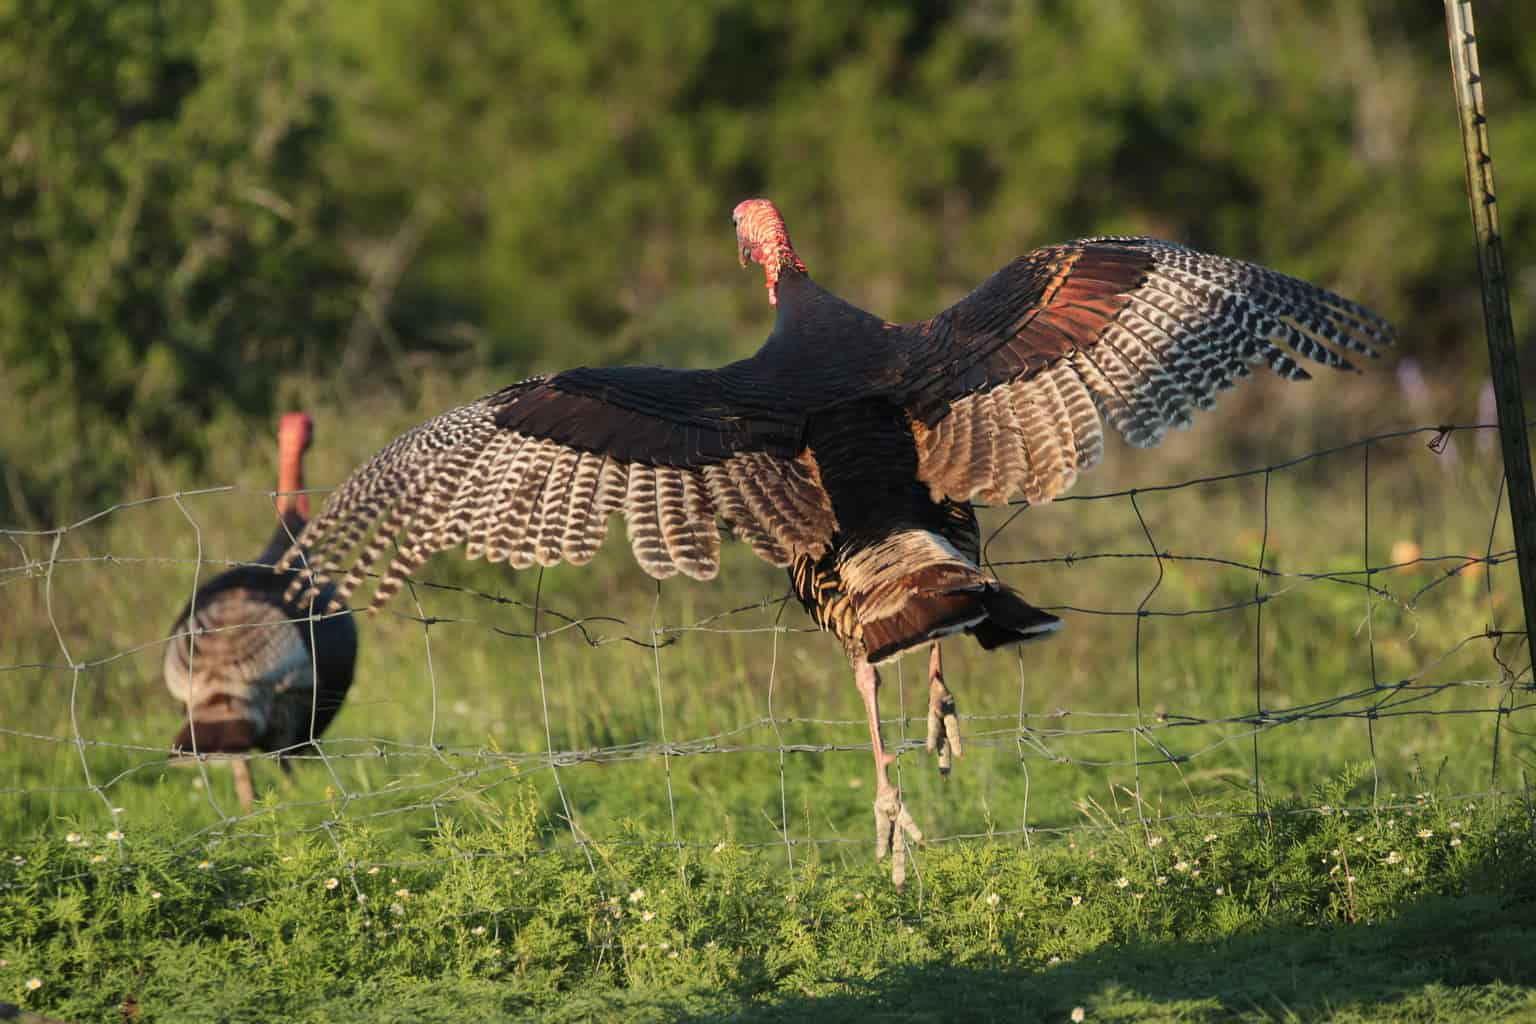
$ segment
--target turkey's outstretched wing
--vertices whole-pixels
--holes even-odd
[[[350,565],[336,595],[344,601],[389,548],[397,549],[371,603],[377,608],[430,554],[464,544],[467,557],[509,562],[514,568],[589,561],[604,539],[611,514],[623,513],[635,558],[648,575],[662,579],[680,572],[698,579],[712,578],[718,570],[720,538],[715,520],[722,520],[761,557],[781,566],[800,554],[820,556],[837,526],[812,455],[800,450],[798,419],[735,396],[719,372],[642,367],[576,371],[530,379],[438,416],[394,440],[348,479],[304,531],[281,565],[287,567],[306,557],[317,583]]]
[[[937,497],[998,503],[1017,491],[1034,504],[1061,493],[1103,454],[1101,416],[1133,446],[1154,446],[1171,427],[1188,427],[1193,409],[1212,407],[1215,396],[1261,361],[1286,378],[1308,378],[1297,357],[1340,369],[1354,368],[1334,347],[1370,356],[1393,339],[1390,325],[1372,312],[1327,290],[1250,263],[1197,252],[1176,244],[1143,238],[1094,238],[1037,250],[1009,264],[959,303],[928,321],[903,326],[911,345],[903,400],[912,416],[919,452],[919,474]]]

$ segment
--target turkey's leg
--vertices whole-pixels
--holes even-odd
[[[927,736],[927,751],[938,755],[938,767],[941,774],[948,775],[952,766],[952,756],[963,756],[956,702],[952,693],[945,684],[943,676],[941,648],[939,641],[934,641],[931,646],[929,673],[930,679],[930,691]]]
[[[883,859],[888,850],[892,856],[892,881],[899,888],[904,884],[906,872],[906,856],[908,840],[919,844],[922,840],[922,833],[900,799],[900,793],[890,780],[888,770],[896,755],[886,753],[881,735],[877,704],[880,681],[875,668],[861,655],[854,660],[856,683],[865,705],[876,768],[876,796],[874,805],[877,845],[876,852],[877,860]]]
[[[251,811],[254,800],[254,791],[249,761],[242,756],[230,761],[232,773],[234,777],[237,795],[242,812],[247,814]]]

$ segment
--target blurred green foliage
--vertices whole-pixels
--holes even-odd
[[[1275,265],[1362,299],[1400,323],[1406,348],[1438,373],[1475,378],[1482,366],[1477,285],[1439,6],[1416,0],[1080,0],[890,4],[692,0],[643,5],[542,1],[330,4],[311,0],[0,0],[0,516],[38,523],[137,492],[145,458],[170,462],[191,486],[221,428],[265,420],[280,403],[345,404],[355,396],[417,389],[423,375],[490,366],[508,374],[609,361],[709,363],[753,350],[769,322],[760,287],[735,268],[728,210],[747,194],[776,198],[815,274],[831,288],[892,319],[927,315],[1030,246],[1098,232],[1150,233]],[[1525,246],[1536,218],[1536,34],[1521,28],[1521,0],[1479,0],[1477,13],[1517,320],[1529,340],[1536,311],[1536,261]]]

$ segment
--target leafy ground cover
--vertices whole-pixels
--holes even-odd
[[[549,847],[550,822],[527,786],[493,820],[435,830],[409,860],[363,824],[280,836],[253,823],[200,850],[163,822],[116,833],[71,830],[7,847],[0,869],[0,994],[67,1019],[217,1020],[380,1021],[559,1019],[721,1020],[740,1019],[1435,1020],[1501,1019],[1536,1014],[1536,819],[1520,801],[1470,803],[1421,792],[1373,810],[1342,805],[1358,776],[1345,776],[1314,792],[1304,808],[1276,804],[1269,813],[1146,827],[1127,814],[1106,828],[1025,850],[1013,842],[952,843],[923,856],[921,878],[898,893],[873,865],[804,859],[795,869],[726,841],[712,848],[674,847],[643,829],[580,850]]]

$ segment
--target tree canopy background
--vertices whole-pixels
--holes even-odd
[[[1366,302],[1398,323],[1403,350],[1455,396],[1476,395],[1485,368],[1480,305],[1440,6],[1416,0],[1080,0],[891,4],[677,0],[642,5],[538,1],[335,4],[313,0],[0,0],[0,517],[36,525],[165,486],[196,486],[218,439],[235,429],[264,431],[279,406],[324,407],[333,421],[474,371],[510,377],[572,365],[628,361],[708,365],[752,351],[770,323],[760,281],[736,267],[729,209],[750,194],[776,199],[813,274],[835,291],[891,319],[929,315],[1032,246],[1098,233],[1152,234],[1277,266]],[[1527,350],[1536,322],[1536,35],[1518,0],[1480,0],[1476,12],[1517,327]]]

